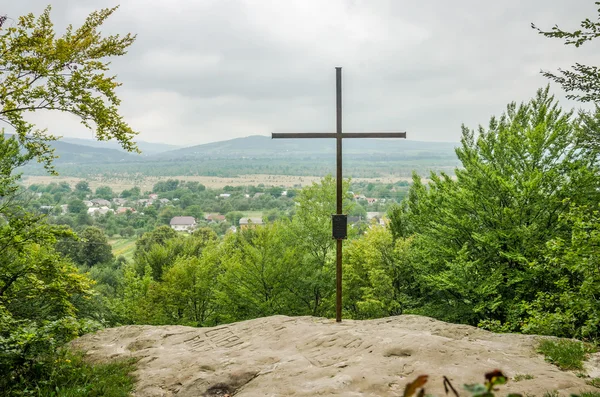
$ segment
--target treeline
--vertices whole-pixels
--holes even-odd
[[[335,155],[324,158],[296,158],[218,159],[179,159],[167,161],[162,160],[97,164],[92,165],[84,164],[57,163],[56,168],[60,175],[85,178],[90,175],[118,176],[122,178],[135,175],[168,177],[177,175],[193,176],[235,177],[240,175],[255,174],[289,175],[296,176],[323,176],[335,172]],[[351,157],[344,161],[344,174],[356,178],[374,178],[392,175],[400,177],[409,177],[413,169],[423,174],[432,171],[445,171],[451,173],[458,162],[456,158],[433,154],[417,156],[410,160],[400,160],[379,156],[366,159],[362,158],[355,159]],[[25,175],[46,175],[45,171],[41,166],[29,165],[20,169]]]
[[[239,229],[220,238],[210,229],[202,228],[189,235],[182,235],[164,226],[144,235],[137,241],[133,261],[126,263],[119,261],[99,262],[89,268],[90,276],[96,280],[98,289],[102,295],[102,306],[109,309],[109,316],[98,320],[121,324],[177,324],[199,326],[208,326],[276,314],[330,316],[334,313],[334,241],[331,237],[330,215],[335,211],[335,183],[333,177],[325,177],[321,183],[302,189],[295,200],[297,209],[293,216],[260,226]],[[372,271],[380,267],[381,275],[365,282],[361,289],[362,295],[348,293],[348,317],[367,318],[382,315],[385,311],[362,304],[373,300],[377,290],[382,289],[388,272],[378,263],[373,263]],[[362,252],[365,246],[388,236],[391,244],[391,234],[385,227],[373,224],[361,239],[359,229],[350,228],[351,243],[347,248],[350,257],[365,257]],[[354,289],[357,280],[363,277],[351,266],[346,268],[347,287]],[[345,211],[349,212],[356,202],[348,196],[344,204]],[[344,191],[348,190],[349,184],[345,182]]]

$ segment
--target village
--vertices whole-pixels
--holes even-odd
[[[71,187],[67,182],[30,185],[27,190],[31,196],[29,207],[49,216],[53,222],[77,228],[96,226],[102,229],[111,238],[139,236],[161,225],[167,225],[177,232],[190,233],[202,227],[211,228],[219,235],[247,228],[260,226],[294,214],[296,204],[294,199],[300,189],[274,186],[226,186],[220,189],[209,189],[198,183],[169,179],[155,184],[152,191],[142,192],[138,187],[117,192],[108,186],[99,186],[93,191],[87,182],[82,181]],[[348,216],[348,225],[361,233],[372,225],[385,225],[387,208],[400,201],[407,188],[407,182],[399,182],[395,184],[357,183],[352,186],[355,191],[348,191],[347,196],[352,208]]]

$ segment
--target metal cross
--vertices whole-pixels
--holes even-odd
[[[342,242],[346,235],[346,224],[344,216],[342,213],[342,205],[343,201],[342,192],[342,139],[347,138],[406,138],[406,132],[342,133],[342,90],[341,67],[336,67],[336,113],[337,117],[336,124],[336,133],[272,133],[272,139],[289,138],[335,138],[337,143],[336,154],[336,196],[337,206],[336,215],[332,215],[333,235],[337,239],[336,254],[336,321],[341,323],[342,317]],[[336,224],[341,220],[344,231],[341,236],[336,228]]]

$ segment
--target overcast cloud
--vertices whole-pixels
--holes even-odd
[[[544,38],[531,29],[530,22],[547,29],[557,23],[564,28],[576,28],[582,19],[595,17],[596,7],[592,0],[514,0],[492,1],[470,0],[424,0],[420,1],[378,0],[120,0],[121,7],[106,24],[106,33],[136,33],[138,38],[126,56],[114,61],[112,70],[123,84],[119,91],[122,101],[122,112],[141,140],[186,145],[198,144],[251,135],[268,135],[273,131],[333,131],[335,126],[335,66],[343,66],[344,108],[344,131],[407,131],[409,139],[427,141],[458,141],[461,123],[474,127],[501,113],[508,102],[527,100],[549,82],[539,74],[540,69],[554,70],[577,62],[598,64],[598,42],[577,49],[565,46],[559,41]],[[113,0],[54,0],[52,17],[59,32],[70,22],[77,27],[90,11],[119,4]],[[34,116],[38,125],[60,135],[86,138],[93,135],[69,116],[45,113]],[[14,17],[30,12],[40,14],[49,0],[4,0],[0,6],[0,13]],[[564,108],[579,107],[576,103],[561,100]],[[552,91],[562,98],[564,93],[555,85]]]

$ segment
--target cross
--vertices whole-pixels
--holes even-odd
[[[345,138],[406,138],[406,132],[346,133],[342,133],[342,90],[341,67],[336,67],[336,133],[272,133],[272,139],[291,138],[336,138],[336,214],[332,216],[332,229],[333,238],[336,239],[336,322],[341,322],[342,318],[342,241],[347,237],[347,216],[342,214],[342,205],[343,201],[342,192],[342,140]]]

